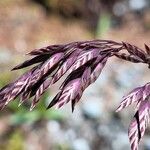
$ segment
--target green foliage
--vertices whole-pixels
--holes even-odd
[[[12,77],[12,74],[9,70],[9,74],[8,72],[4,72],[0,74],[0,80],[1,78],[0,83],[0,87],[2,87],[6,85],[7,83],[11,81]]]
[[[53,109],[47,110],[45,109],[45,105],[47,98],[49,95],[47,92],[42,98],[38,105],[33,111],[28,111],[29,107],[25,105],[23,105],[19,107],[18,108],[18,103],[17,101],[11,102],[13,103],[9,105],[9,108],[14,112],[11,116],[10,123],[13,125],[17,125],[25,123],[27,123],[31,124],[37,122],[35,121],[46,120],[62,120],[64,118],[63,114],[58,111],[57,111]]]
[[[24,145],[23,140],[24,142],[22,134],[18,131],[17,131],[13,133],[10,137],[7,144],[6,145],[5,150],[23,150],[24,149]]]
[[[111,21],[110,15],[108,14],[104,14],[106,13],[103,14],[100,16],[97,28],[97,37],[103,37],[108,31],[110,27]]]
[[[53,149],[58,150],[70,150],[71,148],[66,144],[65,143],[61,144],[55,145],[55,148]]]

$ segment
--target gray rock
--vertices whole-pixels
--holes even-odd
[[[144,144],[144,150],[150,150],[150,137],[149,136],[145,136],[144,140],[143,144],[144,142],[143,146]]]
[[[0,47],[0,63],[4,63],[2,64],[9,63],[11,59],[12,54],[11,56],[11,54],[10,51],[9,51],[5,49],[1,49]]]
[[[90,118],[95,119],[100,118],[103,113],[103,108],[104,110],[103,105],[103,104],[101,100],[97,97],[93,97],[95,96],[86,98],[86,100],[83,104],[83,113]]]
[[[130,0],[129,3],[130,8],[134,10],[139,10],[143,9],[146,5],[146,0]]]
[[[90,150],[90,147],[88,143],[85,139],[76,139],[73,144],[72,146],[73,150]]]
[[[115,138],[113,140],[112,144],[113,150],[125,150],[130,149],[129,144],[128,136],[127,133],[122,132],[118,132],[115,136]]]

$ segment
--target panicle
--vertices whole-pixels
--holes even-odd
[[[54,106],[58,108],[62,107],[65,103],[71,102],[71,108],[73,113],[76,103],[78,103],[82,96],[85,89],[91,84],[95,82],[101,73],[107,62],[110,57],[114,56],[120,59],[128,61],[134,63],[142,63],[147,64],[150,69],[150,49],[145,43],[145,51],[135,46],[128,43],[124,42],[119,43],[111,40],[93,40],[91,41],[73,42],[68,44],[52,45],[31,51],[28,55],[32,56],[32,58],[16,66],[12,70],[22,69],[26,67],[32,66],[32,68],[30,69],[19,78],[15,81],[7,85],[0,90],[0,109],[2,109],[11,101],[19,97],[20,101],[19,106],[28,99],[32,99],[30,110],[32,110],[37,104],[42,96],[52,84],[55,84],[62,76],[68,72],[68,75],[60,87],[57,94],[50,103],[47,108],[48,109]],[[145,132],[146,129],[149,122],[150,112],[149,114],[150,104],[150,82],[142,86],[134,89],[130,93],[123,97],[123,99],[116,111],[120,111],[125,108],[134,103],[136,103],[136,112],[133,119],[130,124],[128,132],[129,140],[130,140],[131,150],[138,150],[138,145]]]

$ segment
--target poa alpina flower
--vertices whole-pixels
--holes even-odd
[[[7,85],[0,90],[0,108],[3,109],[9,102],[18,97],[20,98],[20,105],[27,100],[32,98],[32,102],[30,110],[34,108],[39,101],[41,97],[50,86],[56,83],[66,72],[70,73],[60,87],[58,94],[54,98],[50,103],[47,108],[48,109],[54,106],[61,107],[66,103],[71,102],[72,111],[74,112],[75,104],[78,103],[84,91],[90,84],[94,83],[99,76],[107,61],[109,59],[113,56],[133,63],[142,63],[147,64],[150,69],[150,48],[145,44],[145,51],[135,46],[125,42],[119,43],[114,41],[106,40],[92,40],[94,41],[73,42],[68,44],[60,45],[52,45],[31,51],[28,55],[31,55],[33,58],[24,62],[11,70],[16,70],[24,68],[29,66],[34,65],[34,67],[26,72],[19,78],[15,81]],[[136,112],[133,119],[130,124],[128,133],[131,147],[131,150],[138,150],[138,145],[145,132],[145,130],[149,122],[150,115],[149,111],[150,107],[150,82],[142,86],[137,88],[131,91],[128,95],[124,96],[122,101],[116,111],[120,111],[125,108],[134,103],[136,103]]]

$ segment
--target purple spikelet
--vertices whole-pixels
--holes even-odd
[[[118,107],[117,111],[119,111],[127,107],[131,104],[136,103],[136,107],[137,111],[135,114],[133,119],[130,124],[128,132],[131,148],[133,150],[138,150],[138,145],[145,132],[146,129],[149,122],[150,116],[150,83],[147,83],[147,84],[141,87],[139,87],[130,92],[127,96],[123,97],[123,101],[121,102],[119,107]]]
[[[28,55],[34,57],[16,66],[11,70],[16,70],[35,65],[34,67],[25,73],[19,78],[15,81],[7,85],[0,90],[0,109],[3,109],[9,102],[18,97],[20,98],[20,105],[27,100],[33,98],[30,110],[34,108],[39,101],[41,97],[50,86],[56,83],[66,72],[70,73],[60,87],[57,95],[53,99],[50,103],[47,108],[48,109],[54,106],[58,108],[62,107],[65,103],[71,102],[72,113],[73,112],[76,104],[78,103],[82,96],[84,91],[88,86],[96,81],[108,60],[110,58],[114,56],[120,59],[128,61],[134,63],[142,63],[147,64],[150,69],[150,49],[145,43],[145,51],[135,46],[128,43],[124,42],[119,43],[114,41],[108,40],[92,40],[94,41],[73,42],[68,44],[56,45],[52,45],[31,51]],[[123,99],[116,111],[120,111],[125,108],[134,103],[136,104],[136,112],[133,119],[130,124],[128,132],[131,148],[131,150],[138,150],[138,145],[145,132],[147,126],[149,122],[150,96],[150,82],[142,86],[134,89],[130,93],[123,97]]]

